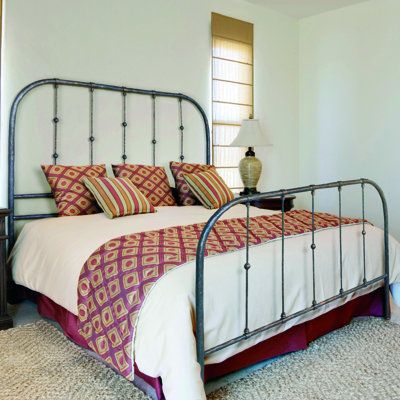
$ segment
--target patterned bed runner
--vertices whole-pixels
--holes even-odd
[[[169,270],[195,259],[197,244],[205,223],[172,227],[159,230],[131,234],[110,240],[95,251],[84,264],[80,276],[78,287],[78,300],[79,332],[87,342],[89,346],[109,364],[129,380],[133,380],[132,340],[137,317],[146,296],[155,283]],[[238,250],[246,246],[246,218],[237,218],[217,221],[209,236],[205,251],[206,256]],[[249,244],[255,245],[281,237],[281,215],[250,217],[250,227]],[[285,213],[285,237],[312,232],[311,212],[304,210],[296,210]],[[315,213],[315,230],[339,226],[339,217],[325,213]],[[342,218],[342,225],[360,223],[360,219]]]

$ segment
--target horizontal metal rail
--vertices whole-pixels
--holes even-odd
[[[212,354],[241,341],[246,340],[254,336],[279,326],[291,320],[302,316],[310,312],[317,310],[322,307],[330,303],[338,300],[359,290],[383,280],[386,278],[386,275],[382,275],[372,280],[345,291],[341,294],[336,295],[329,298],[324,301],[318,303],[314,306],[311,306],[303,310],[302,310],[271,323],[254,330],[250,333],[241,335],[222,344],[211,348],[205,351],[205,356]]]
[[[234,199],[217,210],[206,223],[199,240],[196,255],[196,341],[197,359],[201,369],[201,376],[204,380],[204,370],[205,356],[212,354],[232,345],[248,339],[296,318],[313,312],[326,305],[381,281],[384,281],[384,318],[390,318],[389,292],[389,243],[387,203],[382,189],[374,181],[367,179],[353,179],[355,180],[340,181],[280,190],[240,197]],[[204,346],[204,267],[205,253],[207,240],[214,226],[224,213],[236,205],[245,204],[248,210],[250,202],[267,198],[280,197],[282,204],[282,218],[281,222],[282,236],[281,290],[282,300],[282,309],[281,318],[257,329],[250,331],[248,327],[248,317],[249,274],[251,265],[249,261],[249,243],[247,239],[245,244],[246,254],[246,261],[244,265],[245,273],[245,327],[243,333],[225,342],[206,350]],[[285,196],[296,194],[310,192],[312,197],[312,223],[311,242],[312,258],[313,300],[311,306],[290,315],[286,315],[285,310],[285,245],[284,202]],[[317,302],[315,298],[315,257],[314,252],[317,246],[314,233],[314,222],[315,208],[314,199],[316,190],[331,189],[337,187],[339,195],[339,224],[338,228],[340,245],[340,269],[339,273],[340,287],[339,293],[327,299]],[[342,239],[342,187],[361,185],[362,193],[362,209],[363,221],[362,225],[364,274],[363,283],[349,289],[343,290]],[[364,193],[365,185],[369,185],[375,188],[381,198],[384,223],[384,274],[369,280],[365,277],[365,234],[366,236],[365,225]],[[249,235],[249,213],[247,212],[246,234]]]
[[[48,213],[46,214],[34,214],[18,215],[14,215],[13,217],[14,221],[23,220],[33,220],[47,218],[51,218],[58,217],[58,214],[56,213]]]
[[[14,199],[29,199],[46,198],[52,198],[54,194],[50,193],[29,193],[27,194],[16,194],[14,195]]]

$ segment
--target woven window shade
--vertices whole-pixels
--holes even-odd
[[[240,20],[219,14],[215,13],[212,13],[212,36],[219,36],[226,39],[230,39],[234,41],[241,42],[253,45],[253,24],[251,23]]]
[[[213,161],[219,172],[230,188],[238,191],[243,187],[238,170],[238,164],[244,153],[242,148],[227,147],[238,134],[242,119],[248,118],[250,114],[254,114],[253,103],[253,24],[218,14],[212,12],[212,98],[213,104],[212,111],[213,133]]]

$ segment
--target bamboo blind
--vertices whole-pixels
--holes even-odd
[[[253,105],[253,24],[218,14],[212,12],[212,120],[213,142],[213,161],[219,172],[230,188],[238,191],[243,188],[238,169],[238,164],[244,153],[242,148],[228,147],[238,133],[242,119],[248,118],[250,114],[254,114]]]

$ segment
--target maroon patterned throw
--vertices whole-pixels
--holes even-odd
[[[136,320],[142,305],[149,291],[157,281],[163,277],[166,272],[187,262],[195,259],[198,241],[205,224],[201,223],[127,235],[110,240],[95,251],[89,258],[81,271],[78,288],[79,331],[90,347],[108,363],[128,379],[134,380],[132,342]],[[216,223],[209,236],[205,251],[206,256],[238,250],[246,246],[246,218],[237,218],[225,220],[220,220]],[[252,246],[281,237],[281,213],[270,216],[261,216],[250,218],[250,230],[249,241]],[[285,213],[285,236],[292,236],[311,232],[312,228],[311,211],[296,210]],[[324,213],[315,213],[315,230],[339,226],[339,217]],[[342,218],[342,225],[360,223],[360,219]]]

